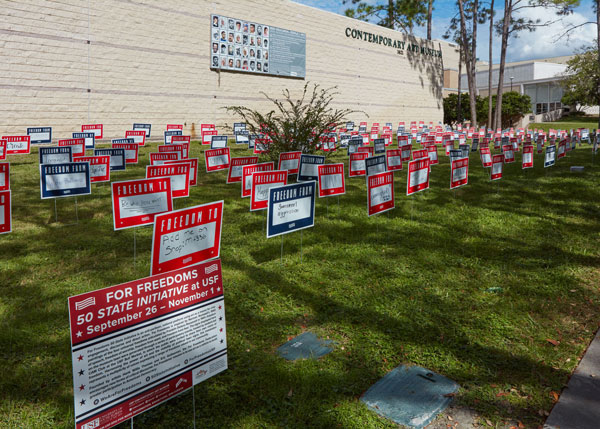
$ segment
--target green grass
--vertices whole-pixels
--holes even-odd
[[[552,392],[560,392],[596,330],[600,308],[600,161],[593,166],[590,145],[579,148],[545,171],[540,154],[535,156],[535,169],[522,172],[519,161],[506,166],[504,180],[491,183],[476,154],[472,154],[469,184],[455,193],[449,190],[449,163],[444,155],[432,169],[431,190],[406,198],[406,170],[395,174],[396,210],[368,219],[364,178],[347,179],[347,195],[317,201],[316,226],[303,232],[303,260],[300,264],[300,232],[284,236],[283,266],[280,262],[281,238],[266,239],[263,227],[265,212],[249,212],[249,200],[240,198],[239,184],[225,185],[226,172],[205,174],[201,147],[194,142],[191,156],[200,158],[199,184],[189,198],[175,200],[177,208],[225,199],[222,257],[230,369],[195,387],[198,428],[246,428],[297,427],[392,428],[396,425],[375,415],[359,401],[360,395],[382,376],[400,364],[421,365],[457,381],[463,387],[455,399],[495,423],[514,418],[536,428],[553,405]],[[92,195],[78,198],[79,223],[74,226],[74,198],[58,200],[59,223],[54,222],[54,201],[40,200],[37,155],[10,157],[14,231],[0,238],[0,427],[19,428],[37,427],[70,428],[74,424],[67,297],[148,276],[152,227],[137,228],[137,264],[133,265],[133,230],[113,231],[109,184],[94,185]],[[135,418],[136,428],[192,428],[192,394],[188,392]],[[275,348],[306,329],[337,342],[334,352],[317,361],[286,362],[275,354]],[[143,177],[149,151],[157,151],[155,142],[141,151],[141,164],[113,174],[114,181]],[[585,165],[584,174],[569,173],[570,165]],[[345,154],[337,154],[333,160],[347,162]],[[235,157],[247,152],[234,149]],[[554,347],[547,339],[561,342]]]
[[[528,128],[532,129],[536,128],[545,130],[547,132],[550,128],[555,129],[568,129],[566,130],[581,128],[587,128],[591,130],[598,128],[598,116],[588,116],[574,115],[570,117],[564,117],[555,122],[535,123],[529,124]]]

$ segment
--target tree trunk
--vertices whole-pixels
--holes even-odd
[[[476,111],[476,89],[475,76],[474,72],[475,68],[473,63],[474,59],[472,56],[472,52],[474,52],[476,47],[476,40],[474,37],[471,41],[473,46],[470,50],[469,46],[466,27],[466,19],[464,9],[463,0],[458,0],[460,14],[461,28],[461,39],[464,50],[465,66],[467,73],[467,80],[469,91],[469,98],[471,114],[471,126],[476,126],[477,122]],[[477,0],[474,0],[476,4]]]
[[[492,58],[493,30],[493,24],[494,4],[494,0],[491,0],[490,10],[489,47],[489,62],[488,85],[488,116],[487,127],[493,129],[494,129],[493,118],[492,93],[492,74],[493,66]]]
[[[461,74],[463,58],[462,51],[462,44],[463,43],[459,44],[459,49],[458,82],[458,90],[457,113],[457,122],[461,124],[462,124],[461,93]]]
[[[472,119],[472,126],[477,127],[476,112],[477,108],[476,104],[477,88],[476,71],[477,55],[476,51],[477,41],[477,33],[478,11],[478,0],[473,0],[472,33],[472,45],[471,62],[473,86],[474,91],[472,96],[470,96],[470,101],[472,113],[471,115]]]
[[[394,29],[394,1],[392,0],[388,0],[388,27],[392,29]]]
[[[501,58],[499,68],[498,87],[497,91],[496,114],[496,119],[495,126],[502,128],[502,102],[503,84],[504,70],[506,59],[506,54],[509,32],[510,21],[512,13],[512,0],[505,0],[504,21],[502,31],[501,54]]]
[[[429,0],[428,8],[427,21],[427,40],[431,40],[432,38],[431,32],[432,28],[432,19],[433,1],[435,0]]]

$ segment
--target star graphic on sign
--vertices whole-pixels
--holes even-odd
[[[85,399],[82,399],[80,402],[81,407],[82,406],[85,405]]]
[[[76,335],[78,338],[82,336],[82,332],[80,331],[79,330],[76,334]]]
[[[220,311],[222,308],[222,307],[220,304],[218,308]]]
[[[221,290],[220,286],[219,288],[218,286],[217,291],[220,292]]]
[[[223,328],[220,328],[220,332],[223,332]]]
[[[221,317],[223,316],[219,317],[219,321],[222,321],[223,317]]]
[[[79,360],[77,361],[81,361],[85,358],[80,354],[77,359]]]
[[[85,385],[82,384],[79,388],[80,390],[81,391],[85,389]]]
[[[85,370],[81,369],[78,374],[80,375],[78,376],[80,376],[84,375],[84,371]]]
[[[220,341],[221,345],[224,341],[222,338]]]

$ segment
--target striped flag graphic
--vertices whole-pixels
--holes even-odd
[[[214,264],[205,268],[205,274],[207,275],[217,270],[218,270],[218,264]]]
[[[75,305],[76,310],[81,310],[87,308],[87,307],[95,305],[95,298],[93,297],[89,297],[89,298],[82,300],[84,301],[76,302]]]

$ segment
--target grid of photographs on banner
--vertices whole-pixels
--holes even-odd
[[[269,26],[219,15],[211,15],[211,68],[259,73],[269,73],[269,58],[270,30]]]

